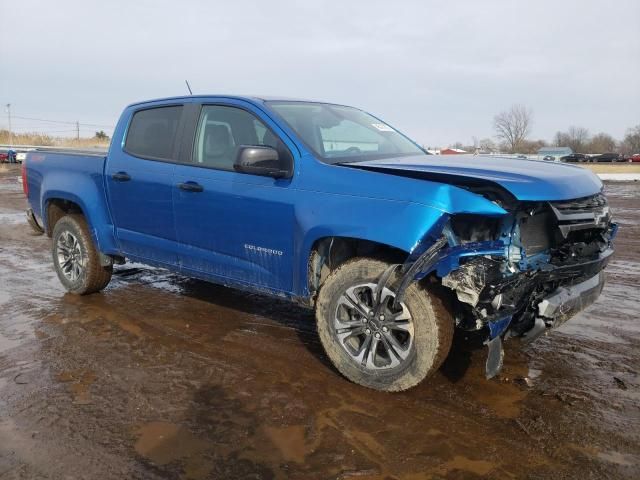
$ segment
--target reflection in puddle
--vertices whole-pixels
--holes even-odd
[[[274,427],[265,427],[264,429],[267,436],[278,449],[286,461],[291,461],[299,463],[303,463],[308,452],[305,443],[305,434],[304,427],[300,425],[291,426],[278,428]]]
[[[21,213],[0,213],[0,224],[9,225],[13,225],[24,224],[26,220],[25,214]]]
[[[202,454],[208,449],[212,447],[210,443],[197,437],[184,428],[171,423],[159,422],[151,422],[141,427],[135,432],[138,437],[134,447],[137,453],[155,464],[162,466],[179,461],[184,462],[184,468],[185,478],[206,478],[212,467],[207,460],[202,458]]]
[[[86,405],[91,403],[90,388],[96,378],[95,372],[84,370],[79,371],[65,371],[57,374],[55,379],[60,382],[69,384],[69,388],[74,397],[73,404]]]
[[[497,466],[490,462],[482,460],[473,460],[463,456],[455,456],[453,459],[443,464],[437,469],[437,473],[443,475],[447,475],[452,472],[458,471],[470,473],[484,477],[497,467]]]

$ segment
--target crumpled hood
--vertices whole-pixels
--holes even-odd
[[[497,184],[507,190],[520,201],[543,201],[566,200],[590,196],[599,193],[602,188],[602,181],[588,169],[577,166],[553,162],[478,155],[421,155],[415,156],[375,160],[343,164],[344,166],[384,172],[386,170],[400,175],[402,171],[419,173],[421,178],[452,184],[468,181],[475,182],[483,180]]]

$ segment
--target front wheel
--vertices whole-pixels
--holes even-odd
[[[395,296],[392,281],[380,294],[379,307],[375,313],[378,280],[389,265],[383,262],[365,258],[358,258],[346,262],[330,274],[320,291],[317,303],[316,318],[319,337],[328,356],[337,369],[351,381],[370,388],[385,391],[402,391],[415,386],[439,368],[450,350],[454,327],[452,315],[440,298],[431,291],[417,283],[410,284],[406,291],[403,302],[394,306]]]
[[[93,293],[104,289],[110,281],[112,274],[112,266],[101,266],[99,254],[93,243],[87,224],[83,216],[78,214],[71,214],[63,217],[55,224],[52,237],[53,241],[52,249],[53,261],[56,272],[62,284],[69,292],[81,295]]]

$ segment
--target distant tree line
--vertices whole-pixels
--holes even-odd
[[[584,127],[571,126],[565,131],[558,131],[551,142],[542,139],[534,140],[529,138],[533,121],[533,110],[523,105],[514,105],[509,109],[499,113],[493,118],[493,126],[495,133],[495,138],[474,139],[474,145],[465,145],[459,141],[451,146],[471,152],[478,150],[485,152],[494,152],[534,154],[541,148],[547,146],[570,147],[574,152],[596,154],[613,152],[628,155],[640,152],[640,124],[627,130],[624,138],[619,141],[603,131],[593,135]]]
[[[105,130],[95,131],[95,138],[99,140],[108,141],[110,140],[110,137],[103,131]]]

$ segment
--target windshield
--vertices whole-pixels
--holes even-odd
[[[309,148],[325,162],[333,164],[410,155],[427,155],[424,151],[412,141],[382,121],[356,108],[329,104],[292,101],[268,101],[268,105],[280,115],[299,136]]]

